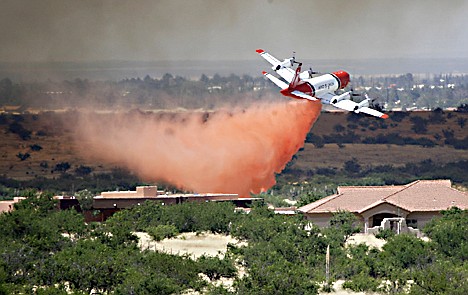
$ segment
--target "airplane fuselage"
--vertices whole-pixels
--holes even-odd
[[[292,92],[297,90],[313,97],[321,96],[327,93],[333,92],[339,89],[345,88],[348,84],[350,80],[350,77],[348,73],[344,71],[339,71],[331,73],[322,75],[317,77],[300,80],[298,84],[280,91],[283,95],[295,98],[302,98],[295,96]]]

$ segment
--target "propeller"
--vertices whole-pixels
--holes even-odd
[[[350,89],[350,97],[352,101],[353,99],[353,97],[357,97],[364,96],[360,93],[356,93],[353,86],[351,84]]]
[[[365,92],[364,97],[369,100],[369,106],[372,108],[382,112],[384,111],[383,107],[378,103],[373,103],[376,101],[381,100],[378,97],[371,99]]]
[[[302,63],[297,62],[295,58],[296,53],[297,52],[293,51],[292,56],[289,60],[292,68],[293,67],[295,63],[296,64],[302,65]]]
[[[312,78],[314,74],[320,74],[320,72],[313,71],[312,67],[309,67],[308,74],[309,74],[309,78]]]

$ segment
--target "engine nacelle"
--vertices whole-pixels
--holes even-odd
[[[364,107],[369,107],[369,102],[370,100],[368,99],[366,99],[362,101],[358,104],[359,106],[359,108]]]
[[[272,69],[276,71],[282,68],[285,68],[292,67],[295,61],[294,58],[285,59],[285,60],[279,64],[273,66]]]
[[[364,99],[366,100],[361,101],[358,105],[354,107],[354,112],[359,113],[359,109],[363,107],[369,107],[369,102],[370,100],[368,99]]]
[[[350,99],[350,92],[346,92],[340,95],[334,96],[333,97],[330,101],[331,104],[335,104],[340,101],[346,99]]]

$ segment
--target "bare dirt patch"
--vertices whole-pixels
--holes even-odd
[[[139,238],[139,247],[143,250],[149,249],[175,255],[184,255],[186,254],[194,258],[197,258],[203,255],[223,257],[227,250],[228,244],[243,245],[238,240],[226,235],[206,233],[196,234],[198,233],[183,233],[174,238],[162,240],[158,242],[153,240],[147,233],[141,232],[137,232],[136,234]]]
[[[357,234],[352,235],[354,236],[349,237],[347,241],[346,240],[346,245],[356,245],[364,243],[365,244],[370,247],[374,247],[380,250],[385,245],[386,241],[381,239],[376,238],[374,234],[367,234],[359,233]]]
[[[380,293],[368,292],[355,292],[345,289],[342,288],[342,286],[345,281],[346,280],[339,280],[333,283],[333,289],[334,291],[327,293],[329,292],[319,292],[319,295],[327,295],[325,294],[332,295],[375,295]]]

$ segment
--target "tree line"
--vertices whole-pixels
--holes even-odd
[[[209,109],[230,104],[238,104],[246,99],[257,100],[269,92],[277,90],[275,86],[261,76],[254,77],[247,75],[238,76],[234,74],[223,76],[216,74],[211,77],[203,74],[199,79],[191,79],[167,73],[159,78],[149,76],[124,79],[119,81],[93,81],[82,78],[77,78],[73,80],[33,82],[15,82],[8,78],[0,79],[0,105],[17,105],[34,108],[57,109],[90,106],[104,108],[115,107],[130,108],[135,107],[159,109],[188,108],[202,108]],[[377,98],[379,105],[384,106],[388,109],[399,108],[403,110],[414,108],[421,108],[430,109],[454,107],[468,103],[468,75],[457,76],[451,75],[435,75],[431,78],[416,78],[410,73],[401,75],[366,77],[361,76],[353,79],[353,87],[362,92],[368,92],[370,97]]]

